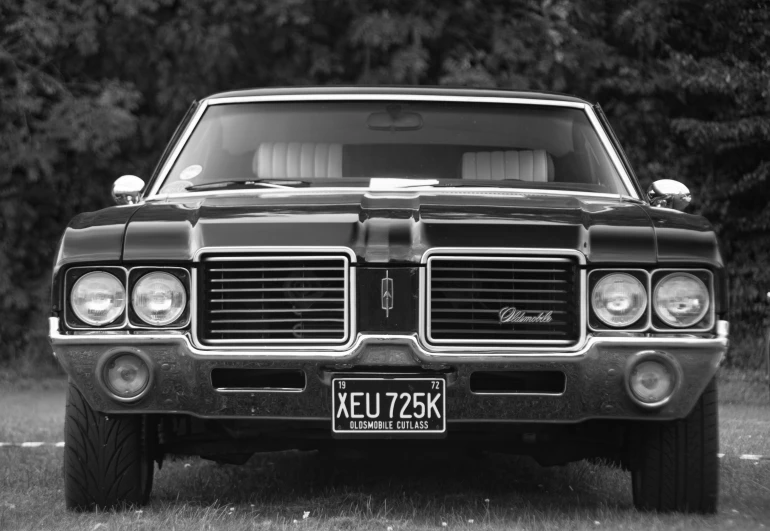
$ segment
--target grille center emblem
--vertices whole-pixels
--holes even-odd
[[[515,307],[503,307],[499,312],[499,320],[500,324],[511,323],[548,323],[552,322],[552,311],[545,311],[541,312],[537,315],[527,315],[527,311],[519,310]]]
[[[389,277],[389,271],[386,270],[386,274],[381,283],[381,308],[386,311],[386,318],[389,318],[389,311],[393,308],[394,294],[393,296],[394,288],[393,279]]]

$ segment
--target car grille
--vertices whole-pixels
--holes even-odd
[[[516,345],[526,343],[571,344],[579,340],[580,310],[579,269],[575,260],[566,258],[435,256],[428,260],[428,323],[427,337],[429,342],[437,344],[465,344],[488,343]]]
[[[199,293],[202,303],[199,308],[198,335],[203,343],[254,344],[294,343],[341,344],[349,338],[349,259],[345,256],[251,256],[247,257],[208,257],[203,260],[200,272]]]

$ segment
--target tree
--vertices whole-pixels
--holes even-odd
[[[147,176],[190,101],[213,92],[248,87],[315,84],[440,84],[562,91],[601,101],[643,183],[662,178],[678,178],[692,188],[696,199],[693,208],[715,222],[730,266],[738,338],[751,338],[761,321],[765,306],[751,301],[770,287],[768,268],[768,160],[765,149],[770,133],[768,122],[770,8],[761,0],[629,0],[621,3],[602,0],[251,0],[181,2],[171,0],[0,0],[0,309],[1,361],[39,351],[48,356],[45,336],[50,270],[57,241],[68,220],[76,213],[108,206],[111,181],[124,172]]]
[[[770,158],[766,147],[770,139],[770,6],[758,0],[725,0],[660,2],[641,0],[610,15],[614,21],[605,39],[613,48],[617,63],[610,75],[597,84],[597,97],[603,102],[625,145],[631,147],[631,157],[643,182],[672,177],[686,183],[694,193],[694,210],[710,219],[719,233],[730,279],[734,353],[740,353],[747,358],[733,361],[756,366],[761,362],[759,354],[765,306],[763,294],[770,288],[770,272],[764,265],[770,257],[770,185],[768,181]]]

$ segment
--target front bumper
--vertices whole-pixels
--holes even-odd
[[[331,379],[334,374],[354,374],[367,371],[409,373],[442,372],[447,378],[446,408],[448,423],[488,421],[573,423],[591,419],[677,419],[687,415],[715,373],[727,350],[727,323],[720,320],[717,335],[694,337],[608,337],[589,336],[580,350],[568,353],[496,354],[427,354],[413,335],[360,337],[352,349],[343,356],[291,353],[206,352],[196,349],[185,335],[114,334],[70,335],[60,333],[58,318],[50,318],[50,337],[55,356],[94,409],[106,413],[142,413],[187,414],[205,418],[326,420],[331,424]],[[681,370],[681,381],[675,393],[667,403],[657,409],[643,408],[633,401],[626,390],[626,374],[632,357],[654,351],[674,361]],[[562,371],[566,377],[566,389],[559,395],[517,394],[479,394],[471,392],[469,382],[473,371]],[[97,367],[117,352],[135,352],[149,362],[152,378],[149,391],[134,403],[119,402],[107,392],[97,376]],[[217,368],[242,369],[299,369],[305,372],[306,386],[302,391],[219,392],[212,386],[211,371]]]

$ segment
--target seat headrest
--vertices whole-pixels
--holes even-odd
[[[467,152],[463,154],[462,163],[462,179],[475,180],[498,180],[513,179],[538,182],[554,181],[554,168],[551,156],[544,150],[509,150],[507,151]]]
[[[260,178],[337,178],[342,177],[342,145],[325,143],[273,142],[259,144],[254,156],[252,167],[254,174]]]

